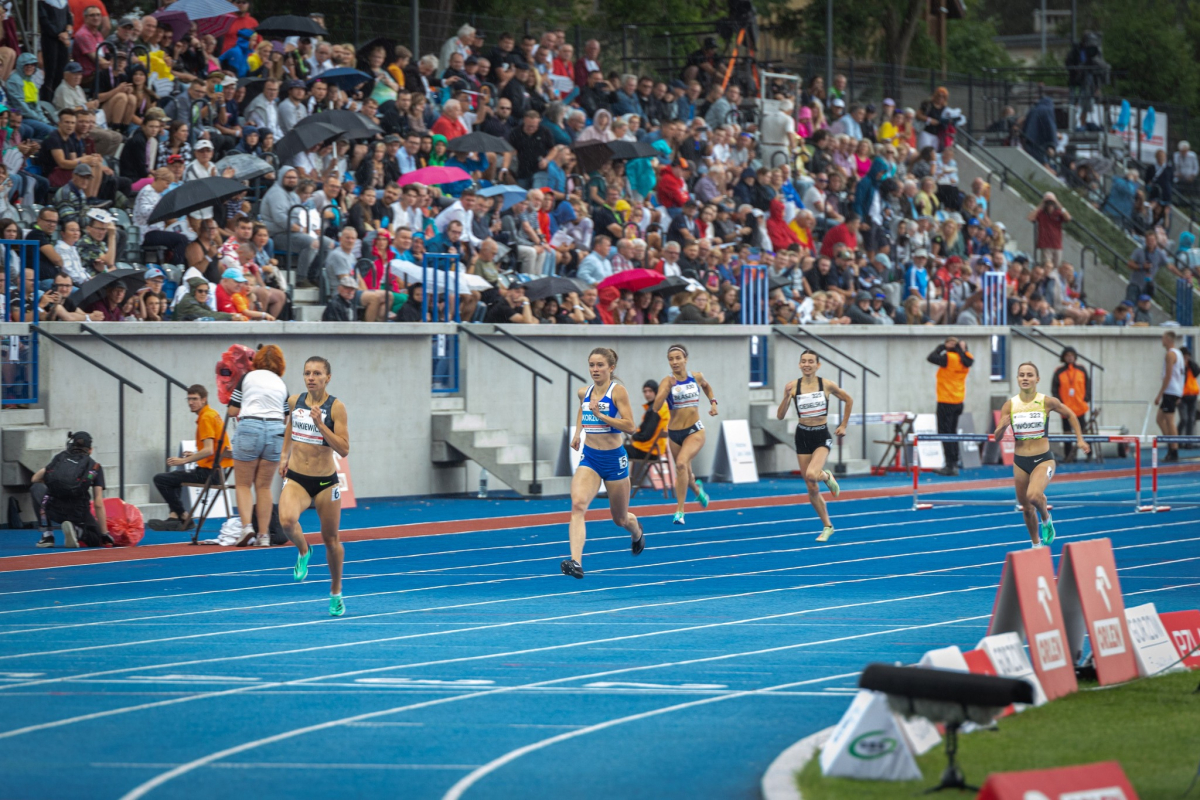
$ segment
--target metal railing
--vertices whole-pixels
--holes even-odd
[[[123,501],[125,497],[125,398],[124,390],[127,385],[139,393],[144,393],[142,388],[115,371],[97,361],[56,336],[51,334],[35,324],[31,324],[29,328],[32,335],[36,337],[44,336],[94,367],[102,371],[118,381],[118,448],[119,496]]]
[[[585,385],[589,382],[589,378],[576,372],[533,346],[523,339],[507,331],[504,326],[494,325],[493,330],[526,348],[548,362],[562,370],[566,373],[566,425],[568,429],[573,423],[574,413],[576,406],[572,393],[572,379],[578,379]]]
[[[172,384],[187,392],[189,386],[185,384],[98,331],[91,324],[80,324],[81,332],[85,332],[98,338],[121,353],[165,379],[165,459],[172,456],[171,418],[172,410],[170,393]]]
[[[537,391],[539,379],[551,385],[552,380],[490,342],[484,337],[459,324],[456,328],[459,332],[479,342],[522,368],[531,374],[531,444],[530,448],[531,456],[531,478],[528,488],[530,494],[540,495],[542,491],[541,483],[537,480],[538,451],[537,447],[538,431],[537,425],[538,415]]]
[[[0,267],[3,271],[3,294],[0,298],[1,321],[39,324],[40,308],[36,293],[27,297],[24,284],[24,270],[31,267],[34,277],[39,274],[40,254],[38,243],[33,241],[0,240]],[[39,402],[38,343],[35,335],[4,336],[2,364],[0,368],[0,405],[27,405]],[[17,273],[17,285],[12,287],[13,265]]]
[[[836,368],[839,374],[838,385],[843,385],[843,376],[848,375],[852,378],[857,378],[856,374],[851,372],[836,362],[818,353],[818,358]],[[772,327],[772,331],[801,348],[817,352],[814,348],[809,347],[806,343],[778,327]],[[843,457],[843,437],[838,437],[837,446],[837,460],[834,467],[834,472],[838,474],[844,474],[846,470]],[[864,372],[863,380],[864,385],[863,420],[863,453],[866,458],[866,418],[865,389],[866,377]],[[831,351],[842,353],[820,337],[798,328],[799,332],[806,333],[828,346]],[[840,421],[845,421],[843,400],[838,399],[838,412]],[[878,378],[878,373],[874,373]]]

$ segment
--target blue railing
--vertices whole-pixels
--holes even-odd
[[[42,294],[38,285],[40,262],[39,244],[34,241],[2,240],[0,244],[0,261],[3,265],[4,292],[0,302],[3,312],[3,321],[36,325],[39,321],[39,300]],[[38,366],[38,338],[27,333],[19,335],[10,335],[0,338],[0,402],[4,405],[24,405],[37,403],[39,399]]]
[[[741,275],[741,307],[740,320],[741,324],[765,325],[770,323],[769,287],[769,278],[768,269],[748,266],[743,268]],[[749,381],[751,386],[764,386],[768,381],[768,337],[752,336],[750,343],[750,372]]]
[[[1194,290],[1191,281],[1183,278],[1178,278],[1176,284],[1175,307],[1175,319],[1181,326],[1188,327],[1193,325]]]
[[[431,254],[424,254],[422,262],[422,317],[424,321],[461,323],[461,295],[462,287],[461,262],[456,254]],[[437,334],[432,337],[432,392],[436,394],[453,394],[459,392],[459,343],[457,334]]]

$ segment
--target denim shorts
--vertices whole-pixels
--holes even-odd
[[[232,441],[232,454],[235,461],[252,461],[259,459],[274,462],[280,461],[285,427],[285,423],[281,420],[246,419],[239,421],[237,429]]]

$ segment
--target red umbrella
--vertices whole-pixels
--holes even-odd
[[[628,269],[614,274],[605,279],[598,284],[597,288],[613,287],[618,289],[636,292],[657,285],[663,281],[663,274],[647,269]]]
[[[470,174],[458,167],[442,166],[429,166],[403,175],[397,183],[402,187],[411,183],[419,183],[423,185],[438,185],[472,180]]]

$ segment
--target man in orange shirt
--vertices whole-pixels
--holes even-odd
[[[170,508],[168,520],[151,520],[146,526],[153,530],[188,530],[191,526],[191,512],[184,508],[181,497],[183,483],[205,483],[213,469],[216,453],[216,442],[221,439],[222,467],[228,468],[233,465],[228,434],[221,438],[223,422],[220,414],[207,404],[208,392],[204,386],[197,384],[188,388],[187,401],[190,410],[197,415],[196,441],[198,449],[178,457],[167,458],[168,467],[179,467],[188,464],[196,464],[193,470],[171,470],[154,476],[153,483]],[[218,484],[223,482],[220,474],[214,477]]]
[[[928,356],[927,360],[939,367],[937,374],[937,433],[954,434],[958,432],[958,421],[964,406],[966,379],[974,359],[967,349],[965,343],[951,335]],[[957,442],[943,442],[945,465],[938,474],[953,476],[958,474],[959,447]]]
[[[1081,425],[1086,424],[1085,419],[1090,407],[1091,387],[1087,373],[1077,365],[1077,351],[1072,347],[1067,346],[1059,357],[1062,364],[1054,373],[1051,384],[1051,394],[1071,410],[1079,418]],[[1064,461],[1070,461],[1075,446],[1071,443],[1064,443]],[[1072,429],[1064,417],[1063,422],[1063,432],[1071,433]]]

